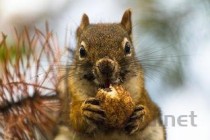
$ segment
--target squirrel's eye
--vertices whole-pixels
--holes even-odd
[[[79,50],[80,56],[81,57],[85,57],[86,55],[86,51],[84,47],[82,45]]]
[[[129,42],[126,42],[124,49],[125,53],[126,54],[130,54],[131,50]]]

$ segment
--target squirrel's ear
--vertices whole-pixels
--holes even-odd
[[[124,26],[124,27],[127,31],[130,36],[132,32],[132,24],[131,15],[131,11],[132,10],[128,9],[124,12],[121,22],[121,25]]]
[[[85,14],[83,14],[82,19],[80,25],[77,30],[77,36],[79,36],[84,29],[90,24],[89,21],[89,17]]]

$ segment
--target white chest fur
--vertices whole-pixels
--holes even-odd
[[[137,134],[133,135],[128,135],[122,132],[114,131],[108,134],[106,132],[106,134],[102,132],[97,133],[94,137],[89,138],[83,135],[79,135],[75,132],[69,131],[66,127],[64,130],[63,126],[60,130],[60,135],[59,135],[54,139],[57,140],[165,140],[164,137],[165,133],[164,131],[164,127],[160,124],[158,120],[155,120],[151,122],[143,131],[137,132]]]

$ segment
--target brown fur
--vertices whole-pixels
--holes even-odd
[[[69,82],[68,87],[71,100],[70,105],[69,117],[70,125],[70,130],[69,134],[73,134],[68,139],[83,140],[93,139],[116,140],[128,140],[165,140],[165,131],[160,118],[160,110],[150,98],[145,88],[144,81],[144,75],[140,64],[136,59],[131,36],[132,34],[131,11],[127,10],[124,14],[120,23],[101,24],[90,24],[89,22],[88,15],[84,14],[80,25],[77,30],[77,46],[74,58],[73,66],[70,70],[68,81]],[[119,76],[120,71],[126,71],[120,83],[130,94],[137,107],[140,106],[144,109],[139,112],[142,117],[133,122],[139,127],[131,134],[126,133],[125,129],[116,129],[112,130],[104,128],[102,123],[95,124],[86,120],[85,118],[84,109],[88,108],[88,104],[86,104],[86,100],[91,100],[95,97],[99,87],[94,80],[88,80],[83,78],[86,73],[92,73],[93,69],[97,69],[96,63],[104,58],[108,59],[117,65],[114,75]],[[125,37],[131,44],[131,56],[125,56],[124,49],[122,44]],[[82,42],[85,43],[85,49],[88,54],[84,59],[80,59],[79,50]],[[97,115],[92,112],[88,112],[88,115],[94,119],[99,119]],[[100,105],[90,104],[96,108],[100,107]],[[152,126],[155,124],[160,126]]]

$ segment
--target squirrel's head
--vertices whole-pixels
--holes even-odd
[[[82,74],[83,78],[91,82],[93,82],[99,86],[103,87],[107,87],[111,84],[122,82],[126,80],[126,76],[131,72],[132,67],[134,67],[135,59],[134,49],[131,38],[132,34],[132,29],[131,12],[130,10],[126,10],[122,18],[120,23],[98,24],[90,24],[88,16],[85,14],[83,15],[81,23],[76,32],[77,36],[77,46],[75,54],[75,59],[77,66],[80,70]]]

